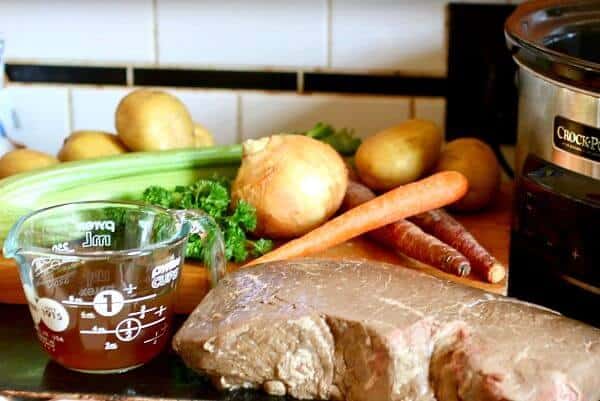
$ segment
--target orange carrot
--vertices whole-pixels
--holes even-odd
[[[474,272],[485,279],[489,282],[494,283],[500,282],[506,275],[506,268],[494,258],[473,236],[464,226],[443,210],[432,210],[414,216],[408,219],[426,232],[449,244],[463,254],[469,261]]]
[[[372,239],[421,262],[428,264],[441,270],[459,276],[465,276],[469,274],[471,268],[468,260],[454,248],[435,237],[426,233],[416,225],[407,220],[403,219],[372,231],[366,234]],[[345,197],[342,206],[345,211],[373,199],[376,195],[367,187],[357,182],[349,181]]]
[[[444,206],[454,202],[464,196],[467,190],[467,180],[462,174],[452,171],[438,173],[418,181],[396,188],[350,210],[325,223],[301,237],[291,241],[243,266],[248,266],[269,261],[282,260],[313,254],[344,242],[352,238],[407,217]]]

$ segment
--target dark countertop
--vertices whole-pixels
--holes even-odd
[[[235,401],[273,401],[283,399],[276,397],[270,397],[258,391],[241,391],[229,393],[219,393],[208,380],[198,375],[186,367],[175,353],[169,349],[148,364],[123,374],[99,375],[84,374],[68,370],[55,363],[51,362],[42,349],[36,337],[28,307],[24,305],[16,305],[0,304],[0,400],[5,396],[10,400],[18,400],[64,398],[79,399],[110,400],[146,398],[212,400]],[[176,316],[176,328],[182,323],[186,316]]]

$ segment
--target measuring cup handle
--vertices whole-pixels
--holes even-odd
[[[213,218],[199,209],[189,209],[185,210],[170,210],[182,224],[189,226],[188,235],[197,234],[202,239],[203,251],[203,259],[205,267],[209,270],[209,274],[212,288],[213,288],[226,273],[225,247],[222,233],[220,228]]]

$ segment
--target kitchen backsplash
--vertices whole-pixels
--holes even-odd
[[[6,89],[14,103],[22,129],[20,141],[33,148],[54,153],[71,131],[81,129],[114,130],[114,111],[119,100],[135,86],[159,86],[175,94],[187,105],[195,120],[203,124],[224,144],[271,133],[302,130],[319,121],[326,121],[336,126],[353,128],[363,136],[410,117],[428,118],[444,127],[445,121],[448,48],[448,3],[442,0],[394,1],[313,0],[295,1],[280,0],[220,1],[165,0],[77,1],[8,0],[1,3],[0,32],[6,42],[7,74],[10,79]],[[485,1],[483,3],[506,4],[510,1]]]

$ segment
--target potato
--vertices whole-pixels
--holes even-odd
[[[450,206],[453,210],[466,211],[473,211],[481,209],[490,203],[500,186],[500,169],[499,164],[492,149],[485,143],[475,138],[462,138],[451,141],[447,144],[443,150],[439,161],[436,167],[436,171],[452,170],[460,172],[467,178],[469,186],[468,192],[461,200]]]
[[[198,148],[206,147],[210,147],[215,145],[214,139],[212,135],[205,127],[198,123],[194,123],[194,129],[193,133],[194,137],[194,146]]]
[[[357,150],[355,157],[355,164],[361,180],[368,186],[375,190],[387,190],[417,180],[434,167],[439,155],[442,142],[442,132],[434,123],[422,120],[408,120],[403,123],[387,129],[366,138]]]
[[[128,151],[117,136],[106,132],[96,131],[75,131],[67,138],[58,154],[58,159],[62,161],[72,161],[105,156],[110,156],[124,153]]]
[[[193,124],[190,114],[183,103],[179,101],[176,97],[165,92],[155,90],[141,89],[132,92],[123,98],[117,107],[115,121],[118,135],[122,142],[130,149],[134,151],[142,151],[161,150],[194,147]]]
[[[0,159],[0,178],[8,177],[8,176],[31,170],[47,167],[58,163],[59,161],[51,155],[33,150],[29,149],[16,149],[4,154]]]

